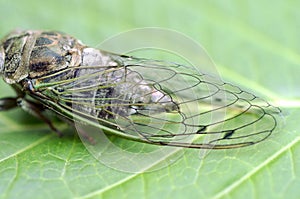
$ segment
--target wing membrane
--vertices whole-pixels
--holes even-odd
[[[109,66],[83,66],[71,67],[52,74],[46,75],[35,80],[40,83],[35,85],[40,94],[32,97],[43,98],[44,103],[50,108],[60,114],[74,121],[78,120],[95,126],[99,125],[106,130],[123,137],[134,140],[153,144],[195,148],[204,148],[225,149],[246,146],[260,142],[269,136],[277,126],[276,115],[281,111],[265,101],[237,87],[205,74],[200,73],[194,68],[168,62],[112,55],[113,64]]]

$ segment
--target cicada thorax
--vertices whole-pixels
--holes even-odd
[[[69,36],[52,32],[42,32],[37,38],[29,59],[29,77],[34,78],[46,75],[50,73],[54,73],[68,67],[72,66],[76,66],[80,65],[81,61],[81,50],[83,46],[79,41]]]
[[[75,66],[80,64],[80,49],[84,47],[79,41],[69,36],[62,33],[54,32],[30,31],[26,31],[22,32],[18,32],[8,35],[2,42],[3,49],[5,55],[3,72],[5,81],[10,84],[20,83],[24,78],[31,78],[31,79],[45,75],[50,73],[54,73],[71,65]]]

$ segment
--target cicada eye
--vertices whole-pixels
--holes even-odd
[[[4,56],[5,58],[4,50],[2,46],[0,46],[0,73],[3,73],[4,69]]]

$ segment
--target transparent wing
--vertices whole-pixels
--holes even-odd
[[[280,110],[252,94],[244,91],[237,87],[205,74],[200,73],[194,68],[168,62],[123,56],[111,55],[112,64],[108,66],[85,66],[71,67],[49,75],[38,78],[35,82],[43,82],[34,86],[41,94],[35,97],[42,98],[48,102],[47,106],[60,114],[73,120],[81,120],[91,124],[100,125],[105,129],[125,138],[147,143],[192,148],[203,148],[226,149],[246,146],[257,143],[267,138],[273,131],[277,125],[276,116]]]

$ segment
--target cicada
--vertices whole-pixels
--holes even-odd
[[[151,144],[203,149],[227,149],[248,146],[264,140],[271,135],[277,125],[277,116],[281,109],[272,106],[266,101],[229,83],[225,83],[216,77],[198,72],[191,67],[176,63],[116,54],[87,46],[70,35],[59,32],[49,31],[19,31],[10,34],[2,40],[0,48],[0,71],[5,82],[11,85],[16,92],[16,97],[8,97],[0,100],[0,110],[7,110],[19,106],[42,119],[55,131],[59,134],[61,133],[44,114],[43,110],[50,110],[65,119],[74,123],[78,122],[85,125],[91,125],[118,136],[135,141]]]

